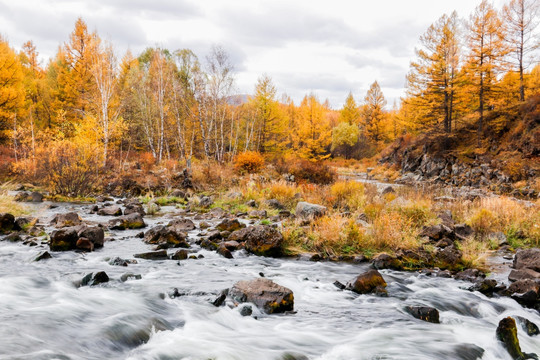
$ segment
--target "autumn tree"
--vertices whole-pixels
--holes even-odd
[[[332,144],[331,148],[333,152],[342,153],[347,159],[351,157],[351,153],[354,147],[359,141],[360,132],[358,127],[356,124],[352,124],[348,122],[342,122],[332,129]]]
[[[276,99],[276,89],[269,76],[264,75],[259,78],[255,87],[255,94],[251,100],[251,104],[254,108],[255,121],[254,148],[261,153],[270,152],[276,152],[281,149],[284,144],[285,132],[285,119],[281,112],[279,105]]]
[[[56,122],[60,124],[66,133],[72,133],[74,125],[80,123],[88,111],[92,96],[94,81],[92,73],[92,59],[95,48],[97,34],[93,33],[89,33],[85,22],[79,17],[75,24],[74,31],[70,34],[69,41],[60,48],[56,58],[51,65],[52,69],[50,69],[54,75],[54,102],[53,104],[56,115]]]
[[[478,124],[478,142],[480,143],[481,135],[483,131],[484,121],[484,111],[486,107],[494,97],[496,92],[497,75],[503,70],[503,59],[507,52],[504,42],[505,35],[502,21],[497,12],[487,0],[483,0],[470,17],[468,27],[468,40],[469,46],[468,61],[465,69],[469,81],[475,90],[477,99],[479,117]]]
[[[459,20],[455,11],[450,16],[444,15],[436,22],[430,26],[426,32],[420,37],[422,48],[416,50],[417,60],[410,63],[411,70],[407,76],[407,93],[409,97],[406,101],[416,108],[418,119],[424,126],[430,127],[436,124],[442,123],[446,132],[451,132],[455,110],[454,106],[456,92],[459,85],[460,48],[459,39]]]
[[[353,124],[358,125],[360,122],[361,117],[361,113],[360,109],[355,100],[351,92],[347,96],[345,103],[339,113],[339,117],[338,119],[340,123],[345,122],[351,125]]]
[[[525,101],[525,89],[524,72],[530,63],[529,57],[534,50],[538,48],[539,44],[538,40],[534,35],[534,31],[540,20],[539,14],[540,2],[533,0],[512,0],[503,7],[503,15],[506,28],[506,40],[510,50],[511,58],[519,74],[519,101]]]
[[[324,105],[320,103],[315,94],[312,93],[304,97],[299,107],[294,126],[293,135],[293,144],[294,148],[301,157],[309,159],[320,160],[329,157],[327,149],[331,143],[331,128],[327,120],[326,115],[327,109]]]
[[[16,128],[16,116],[22,105],[24,100],[23,75],[21,64],[15,52],[10,48],[8,43],[0,37],[0,140],[6,136],[5,131],[9,128],[12,123]]]
[[[386,116],[384,108],[387,103],[377,81],[375,81],[370,87],[364,99],[363,115],[363,125],[367,136],[377,142],[384,139],[384,131]]]

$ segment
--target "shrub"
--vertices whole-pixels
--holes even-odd
[[[289,207],[293,206],[295,200],[295,196],[299,191],[298,187],[293,184],[290,184],[283,181],[278,181],[280,182],[275,182],[271,183],[265,191],[267,199],[275,199],[279,201],[286,206]]]
[[[334,182],[337,176],[334,170],[322,162],[314,162],[302,159],[298,159],[291,164],[288,168],[288,173],[294,175],[296,181],[301,182],[305,182],[317,184],[330,184]]]
[[[237,155],[234,161],[234,166],[237,171],[241,173],[255,173],[261,170],[264,165],[264,159],[260,153],[252,151],[247,151]]]
[[[98,183],[100,178],[97,170],[100,166],[99,151],[89,145],[84,146],[65,140],[52,141],[45,147],[38,149],[36,155],[37,170],[36,177],[40,177],[44,179],[52,193],[71,196],[85,196],[92,192]]]

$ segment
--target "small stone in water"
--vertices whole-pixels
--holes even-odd
[[[338,288],[338,289],[343,290],[346,288],[346,287],[347,286],[342,283],[338,281],[336,281],[332,284]]]
[[[142,276],[139,274],[127,273],[125,273],[121,275],[121,278],[120,278],[122,282],[126,282],[126,281],[131,279],[138,280],[142,279]]]
[[[253,312],[253,310],[251,306],[249,305],[245,305],[240,308],[240,314],[243,316],[251,316]]]
[[[265,277],[265,274],[263,272],[259,272],[259,276],[261,277]]]

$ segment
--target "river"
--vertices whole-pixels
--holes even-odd
[[[0,359],[295,359],[486,359],[512,359],[494,335],[498,322],[506,316],[522,316],[540,325],[540,315],[536,311],[524,308],[510,298],[489,298],[480,293],[467,291],[470,283],[416,273],[382,270],[389,296],[359,295],[336,288],[333,281],[345,283],[369,268],[369,264],[354,264],[265,258],[236,251],[232,260],[193,245],[192,250],[205,258],[179,261],[137,259],[137,263],[125,267],[109,265],[108,260],[115,257],[133,259],[133,254],[152,250],[150,246],[135,236],[139,231],[110,231],[107,236],[117,240],[106,242],[104,248],[90,253],[70,252],[52,253],[53,258],[36,262],[32,261],[40,251],[48,250],[48,245],[30,246],[0,240]],[[237,281],[258,278],[260,274],[294,291],[295,313],[267,316],[254,309],[253,316],[242,316],[237,308],[231,306],[215,307],[210,303],[222,289],[229,288]],[[88,205],[61,204],[57,209],[48,209],[44,203],[33,207],[32,212],[45,224],[58,212],[77,211],[85,220],[105,222],[109,218],[90,214]],[[432,306],[440,311],[440,325],[415,319],[404,310],[407,305]],[[89,272],[104,271],[111,277],[108,283],[90,287],[78,287],[73,284]],[[540,352],[540,336],[528,337],[518,325],[521,345],[524,352]],[[144,217],[149,227],[166,222],[173,216],[174,208],[164,207],[164,214],[157,217]],[[119,280],[125,272],[140,274],[142,279]],[[189,234],[194,241],[198,229]],[[178,289],[176,296],[170,296],[174,288]]]

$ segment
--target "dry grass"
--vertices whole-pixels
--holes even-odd
[[[335,206],[339,208],[348,208],[348,210],[355,210],[363,207],[366,201],[364,184],[356,181],[339,181],[330,186],[330,193]]]
[[[15,216],[20,216],[27,213],[27,210],[20,204],[14,201],[13,197],[6,195],[1,195],[0,193],[0,213],[10,213]]]

